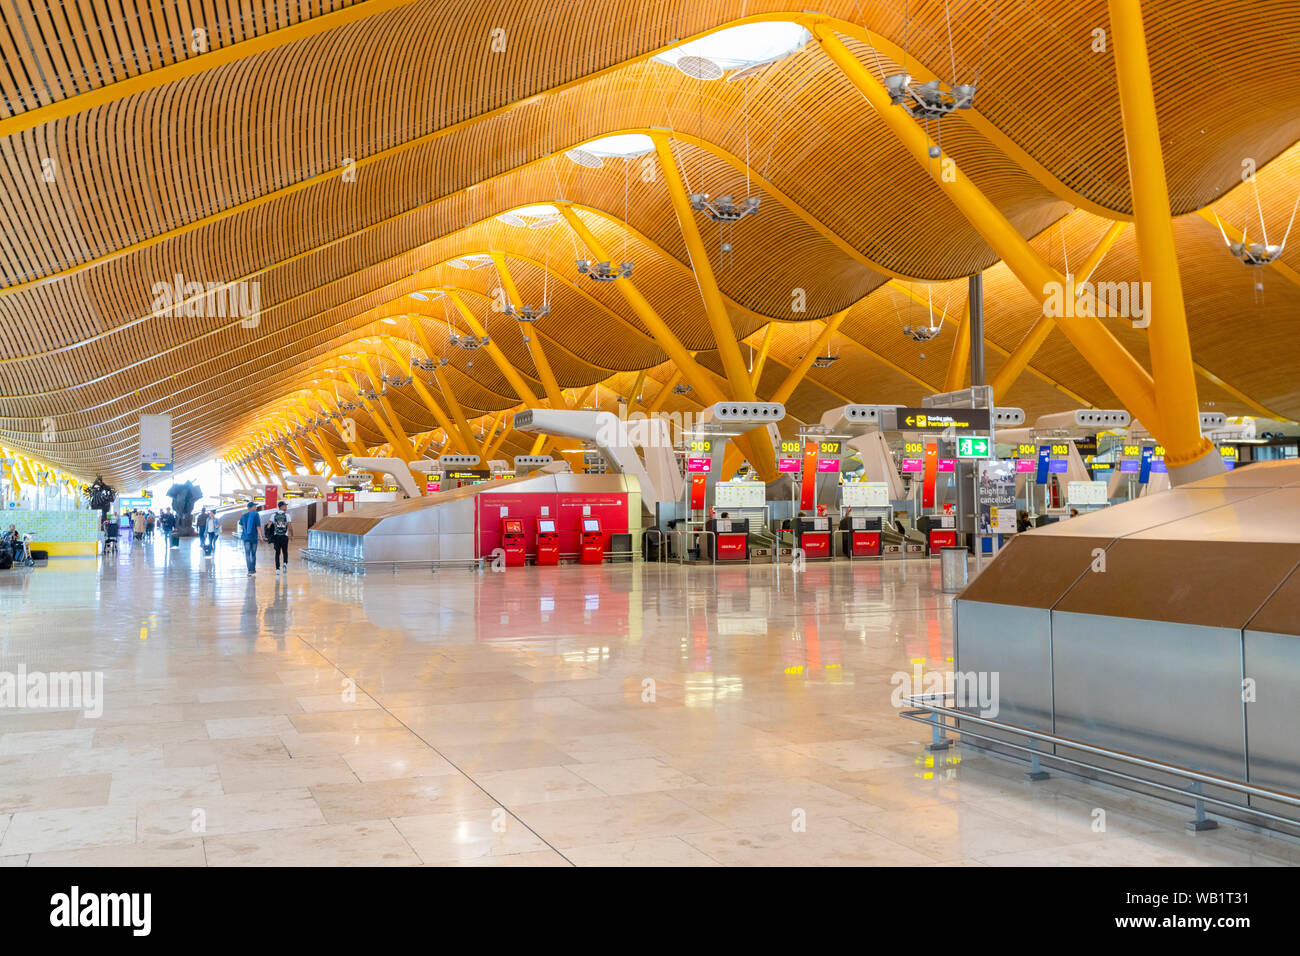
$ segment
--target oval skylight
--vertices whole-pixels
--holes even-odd
[[[560,217],[559,211],[555,206],[548,204],[537,204],[517,208],[497,216],[498,221],[511,226],[535,228],[557,222]]]
[[[811,39],[811,33],[800,24],[783,21],[773,21],[738,25],[680,45],[655,56],[653,61],[675,66],[684,58],[700,58],[712,61],[724,71],[742,69],[783,59],[803,48]]]
[[[653,141],[647,134],[621,134],[604,137],[584,143],[565,154],[575,163],[593,168],[601,163],[591,164],[590,159],[600,160],[606,158],[629,159],[649,153],[655,149]]]

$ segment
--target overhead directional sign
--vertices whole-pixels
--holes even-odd
[[[988,433],[990,429],[990,411],[986,408],[914,408],[900,407],[895,409],[896,419],[895,430],[907,432],[938,433],[950,431],[954,434]]]

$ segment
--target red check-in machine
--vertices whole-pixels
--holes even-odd
[[[502,545],[505,555],[505,567],[522,567],[526,562],[524,526],[522,518],[515,518],[505,517],[501,522]]]
[[[716,549],[716,561],[745,561],[748,557],[748,519],[717,518],[708,520],[705,525],[706,531],[713,531],[713,536],[705,535],[704,542],[706,552],[711,559]]]
[[[584,564],[602,564],[605,556],[604,537],[601,527],[599,517],[585,516],[580,519],[580,561]]]
[[[799,516],[794,519],[795,545],[803,550],[805,559],[827,559],[832,556],[830,518],[825,516]]]
[[[881,555],[881,519],[877,517],[865,517],[845,516],[840,520],[841,545],[850,557],[875,557]]]
[[[537,518],[537,547],[536,566],[556,566],[559,562],[560,544],[555,519],[546,517]]]

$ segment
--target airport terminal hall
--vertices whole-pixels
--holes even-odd
[[[818,9],[772,0],[5,0],[0,55],[0,880],[38,892],[36,923],[81,929],[178,918],[178,889],[260,887],[206,868],[298,868],[287,893],[411,893],[422,885],[391,870],[373,881],[328,874],[343,867],[1078,867],[1094,922],[1217,930],[1252,926],[1251,872],[1300,860],[1300,239],[1300,4],[1284,0],[825,0]],[[116,907],[114,886],[163,894]],[[1028,878],[1024,902],[1054,885]],[[1240,870],[1185,878],[1186,867]]]

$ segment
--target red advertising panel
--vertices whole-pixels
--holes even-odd
[[[691,487],[690,508],[694,510],[703,510],[706,506],[706,500],[707,478],[706,474],[695,473],[691,475]]]
[[[818,457],[818,449],[817,442],[805,442],[803,453],[802,482],[800,504],[800,511],[810,511],[814,505],[815,487]]]
[[[936,479],[938,468],[938,445],[933,443],[925,444],[922,508],[933,508],[935,503]]]
[[[273,484],[264,485],[264,506],[266,511],[274,510],[278,504],[278,487]]]

